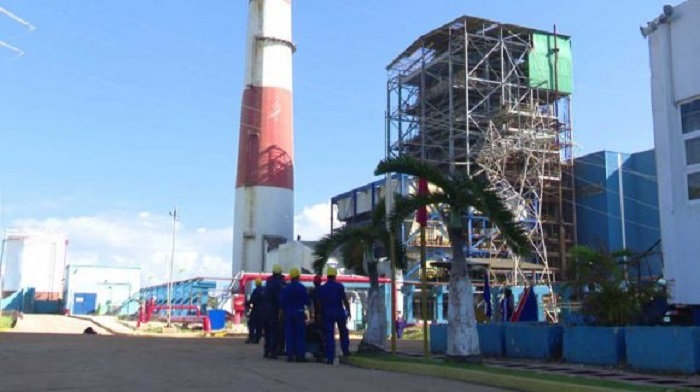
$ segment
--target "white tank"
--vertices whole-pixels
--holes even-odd
[[[63,293],[63,278],[66,259],[68,242],[66,236],[58,234],[13,232],[6,235],[5,240],[5,252],[3,258],[2,292],[13,292],[25,288],[34,288],[37,293]]]

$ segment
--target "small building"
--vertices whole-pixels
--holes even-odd
[[[284,271],[288,271],[292,268],[296,267],[305,273],[313,273],[313,254],[316,241],[301,241],[299,240],[280,244],[277,247],[269,249],[266,253],[262,272],[272,272],[273,265],[280,265]]]
[[[107,314],[115,311],[133,295],[140,291],[141,267],[121,267],[90,265],[68,265],[65,270],[65,289],[64,293],[65,303],[65,310],[69,313],[75,315],[98,314]],[[138,306],[134,304],[130,306]]]
[[[625,249],[638,254],[648,254],[644,259],[640,269],[629,270],[630,278],[639,277],[657,278],[662,274],[661,241],[658,188],[656,173],[656,162],[654,149],[631,154],[607,151],[596,152],[575,159],[575,174],[577,237],[578,244],[607,252],[612,252]]]

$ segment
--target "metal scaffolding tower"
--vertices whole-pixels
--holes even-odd
[[[528,278],[528,283],[551,283],[552,276],[565,272],[567,254],[575,239],[572,139],[570,108],[571,78],[571,38],[554,33],[465,16],[421,36],[388,66],[387,99],[387,147],[392,155],[409,154],[435,164],[446,171],[465,170],[469,175],[487,177],[526,228],[533,252],[533,262],[544,265],[544,271]],[[522,284],[525,276],[519,267],[520,260],[512,256],[495,228],[475,211],[467,217],[469,232],[467,255],[471,258],[511,258],[514,262],[510,284]]]

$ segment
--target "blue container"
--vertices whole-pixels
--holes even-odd
[[[633,368],[643,370],[657,372],[693,374],[700,371],[700,328],[694,327],[628,327],[626,331],[626,349],[628,365]]]
[[[562,327],[558,326],[552,326],[542,323],[504,323],[505,332],[506,356],[512,358],[523,358],[543,360],[554,360],[561,358],[562,340]]]
[[[565,327],[563,331],[563,357],[565,361],[572,363],[613,366],[620,364],[625,359],[625,329],[613,327],[590,327],[579,326],[575,327]]]
[[[222,310],[209,310],[207,315],[210,321],[211,330],[220,330],[225,328],[226,312]]]
[[[431,353],[440,354],[446,353],[447,349],[447,328],[448,324],[444,323],[436,324],[438,323],[432,323],[429,330],[430,334],[430,347]]]
[[[497,357],[503,357],[505,352],[505,331],[504,324],[500,323],[488,323],[486,324],[478,324],[477,327],[479,339],[479,343],[481,352],[484,356]]]

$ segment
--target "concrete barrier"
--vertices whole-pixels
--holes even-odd
[[[505,332],[504,324],[500,323],[490,323],[486,324],[478,324],[477,328],[479,337],[480,348],[483,355],[487,357],[503,357],[505,353]]]
[[[510,358],[523,358],[545,360],[554,360],[561,358],[562,340],[562,327],[558,326],[552,326],[542,323],[509,323],[504,325],[505,332],[506,356]]]
[[[657,372],[693,374],[700,371],[700,328],[696,327],[627,327],[625,332],[627,360],[629,366],[636,369]]]
[[[447,323],[431,323],[429,330],[430,352],[436,354],[442,354],[446,353],[447,347]]]
[[[572,363],[613,366],[618,365],[625,360],[625,329],[612,327],[589,327],[579,326],[577,327],[565,327],[563,330],[563,357],[565,361]]]

